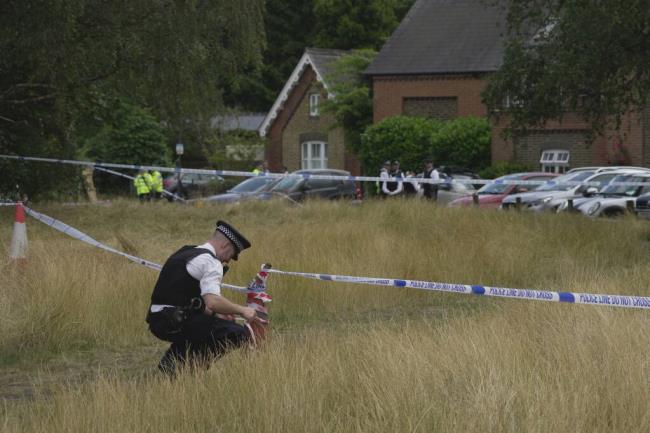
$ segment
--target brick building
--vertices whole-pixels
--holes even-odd
[[[307,48],[286,84],[259,128],[260,135],[267,138],[266,155],[271,172],[279,172],[285,167],[290,171],[311,168],[324,168],[345,169],[354,174],[359,174],[359,164],[354,156],[345,151],[345,140],[343,130],[339,127],[332,129],[334,118],[330,113],[323,113],[320,106],[323,100],[333,97],[327,80],[332,64],[346,51],[326,49]]]
[[[481,93],[486,85],[488,76],[500,67],[503,56],[505,25],[504,13],[480,0],[417,0],[405,18],[384,46],[365,73],[372,79],[374,99],[374,123],[394,115],[428,116],[444,120],[465,116],[488,116],[487,108],[481,101]],[[619,133],[613,131],[589,144],[585,138],[589,126],[575,115],[568,114],[562,122],[549,122],[544,129],[534,130],[525,136],[507,140],[501,135],[508,122],[507,116],[492,116],[492,161],[517,161],[543,170],[562,172],[572,167],[592,165],[624,164],[650,166],[650,106],[641,115],[631,114],[627,116]]]

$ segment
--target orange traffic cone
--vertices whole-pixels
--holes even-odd
[[[22,202],[17,202],[16,206],[14,227],[10,250],[10,258],[18,260],[27,260],[27,249],[28,245],[25,221],[25,211]]]

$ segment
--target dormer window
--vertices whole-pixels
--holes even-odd
[[[318,117],[319,115],[319,105],[320,95],[318,94],[311,94],[309,97],[309,113],[310,117]]]

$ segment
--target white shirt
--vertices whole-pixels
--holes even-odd
[[[210,255],[205,253],[197,256],[191,260],[186,265],[186,270],[192,277],[200,281],[201,295],[210,294],[221,295],[221,287],[223,276],[223,266],[221,262]],[[209,242],[196,247],[209,250],[215,255],[215,249]]]

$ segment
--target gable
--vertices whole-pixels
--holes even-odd
[[[328,49],[307,48],[279,95],[276,99],[271,109],[267,114],[258,131],[260,136],[264,137],[277,117],[305,72],[309,68],[314,71],[317,82],[321,83],[326,92],[328,98],[333,97],[326,78],[331,70],[331,65],[341,56],[347,51]]]

